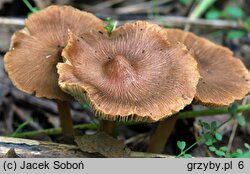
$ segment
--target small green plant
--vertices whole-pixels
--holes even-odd
[[[160,13],[158,5],[158,0],[152,0],[153,5],[152,3],[153,7],[153,16],[158,17],[160,16]]]
[[[240,113],[237,112],[239,105],[235,103],[231,105],[228,109],[231,116],[231,118],[236,120],[240,126],[244,126],[246,123],[245,117]]]
[[[221,10],[220,10],[216,8],[212,8],[205,14],[205,18],[208,19],[216,19],[221,18],[233,20],[241,20],[245,22],[246,27],[246,31],[245,31],[241,30],[232,30],[227,33],[227,38],[230,39],[235,39],[243,37],[245,35],[247,30],[249,33],[250,29],[250,16],[246,17],[246,15],[244,11],[236,4],[231,4],[226,6],[225,7],[225,8]]]
[[[33,118],[31,117],[29,117],[28,120],[18,126],[14,133],[13,133],[9,136],[14,137],[19,133],[22,132],[22,131],[27,125],[33,121]]]
[[[231,115],[229,119],[217,126],[217,123],[214,121],[210,123],[199,121],[199,125],[201,126],[201,135],[197,141],[189,147],[185,149],[186,145],[186,142],[182,141],[177,141],[177,146],[181,151],[179,155],[176,156],[179,157],[185,157],[183,158],[193,157],[189,154],[186,154],[187,151],[191,149],[195,146],[200,143],[204,143],[207,147],[209,151],[213,153],[217,156],[219,157],[230,158],[250,158],[250,145],[246,143],[244,145],[247,150],[245,153],[242,149],[238,149],[234,152],[230,153],[227,146],[215,147],[216,143],[222,141],[223,137],[217,130],[222,126],[227,123],[233,119],[237,121],[238,124],[242,126],[246,123],[245,119],[243,115],[238,113],[238,104],[232,104],[228,109],[228,110],[230,114]]]
[[[223,10],[219,10],[215,8],[210,9],[205,15],[206,18],[209,19],[216,19],[220,18],[231,19],[241,19],[245,17],[245,13],[244,12],[240,7],[236,6],[233,6],[229,5],[231,6],[226,6]]]
[[[103,27],[107,30],[109,37],[113,36],[112,35],[112,31],[116,28],[117,24],[117,22],[115,22],[111,21],[111,18],[109,17],[105,20],[107,21],[107,25]]]
[[[181,152],[177,157],[192,158],[192,155],[190,154],[186,154],[186,152],[190,149],[185,149],[186,145],[186,142],[184,141],[177,141],[177,146],[181,151]]]
[[[23,0],[23,3],[28,7],[31,12],[31,14],[37,12],[38,10],[38,8],[32,6],[30,2],[27,0]]]
[[[179,3],[183,5],[187,5],[191,3],[193,0],[178,0]]]
[[[246,26],[249,32],[250,30],[250,15],[247,19],[246,17]]]

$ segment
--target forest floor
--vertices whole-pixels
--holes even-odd
[[[19,25],[2,24],[0,19],[0,136],[12,136],[19,133],[33,131],[38,131],[60,127],[57,108],[55,101],[35,97],[19,90],[12,84],[4,70],[3,63],[3,55],[8,51],[12,34],[24,26]],[[112,17],[112,20],[119,22],[118,25],[134,20],[150,20],[156,23],[177,28],[185,28],[188,24],[188,17],[192,10],[194,4],[182,5],[179,1],[167,0],[161,0],[157,1],[158,5],[154,5],[154,1],[137,0],[133,1],[115,0],[102,1],[100,0],[89,1],[85,0],[78,4],[76,1],[64,0],[62,1],[56,1],[52,4],[67,4],[93,13],[105,20],[106,17]],[[241,26],[233,26],[229,24],[221,27],[216,21],[208,26],[201,21],[198,23],[191,23],[190,30],[200,36],[207,38],[212,41],[225,46],[233,50],[236,56],[242,59],[248,69],[250,68],[250,36],[246,34],[238,38],[228,38],[228,33],[232,30],[237,29],[241,29]],[[193,144],[196,140],[199,131],[198,126],[198,119],[208,123],[216,120],[218,124],[226,120],[229,114],[214,116],[199,117],[190,119],[182,119],[178,120],[169,140],[165,147],[163,154],[176,155],[180,154],[176,142],[179,140],[187,142],[187,146]],[[149,138],[158,123],[144,123],[133,125],[119,126],[117,132],[118,139],[126,140],[125,143],[131,150],[144,152],[147,148]],[[244,126],[239,126],[235,129],[235,122],[230,121],[219,130],[223,136],[223,140],[219,143],[222,145],[228,145],[230,137],[234,131],[232,146],[232,151],[238,148],[242,148],[244,143],[250,143],[250,120],[249,113],[245,111],[246,123]],[[0,17],[24,19],[28,16],[29,10],[21,1],[7,0],[0,1]],[[85,124],[97,125],[99,121],[88,107],[81,106],[78,102],[71,102],[71,111],[74,125]],[[34,136],[26,138],[62,143],[62,135],[57,133],[53,134],[38,134]],[[197,156],[201,157],[210,155],[213,156],[204,145],[197,145],[190,152],[193,156]],[[92,134],[97,131],[93,125],[93,129],[79,129],[78,134]],[[185,108],[185,111],[205,109],[201,106],[193,105]],[[47,0],[43,3],[34,1],[39,8],[43,8],[48,5],[50,5],[50,1]],[[244,8],[249,6],[246,1],[239,1],[241,7],[249,14],[249,9]],[[214,8],[219,8],[226,4],[219,2],[214,4]],[[158,15],[169,18],[165,20],[159,20]],[[250,101],[246,96],[245,103],[249,105]],[[179,22],[174,17],[182,17]],[[23,123],[27,123],[20,128]],[[33,121],[29,121],[31,117]]]

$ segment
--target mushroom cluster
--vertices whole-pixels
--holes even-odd
[[[52,99],[70,100],[72,96],[81,103],[87,101],[101,118],[108,120],[126,120],[131,119],[139,121],[157,121],[165,118],[179,111],[194,100],[205,105],[220,106],[228,105],[236,100],[242,99],[250,90],[250,77],[249,72],[240,60],[235,58],[230,50],[188,32],[174,29],[164,29],[159,26],[143,21],[132,22],[113,30],[111,35],[104,28],[103,22],[92,14],[77,10],[70,7],[51,6],[32,15],[26,20],[26,28],[18,32],[13,36],[10,50],[4,57],[5,68],[15,86],[21,90],[39,97],[46,97]]]
[[[175,45],[168,42],[165,32],[159,26],[140,21],[132,23],[129,23],[114,30],[111,37],[105,32],[94,31],[77,36],[71,33],[69,37],[68,43],[62,54],[66,61],[58,64],[59,82],[60,87],[65,91],[81,102],[83,102],[87,99],[92,106],[102,118],[110,120],[123,120],[132,119],[138,121],[157,121],[178,111],[191,103],[196,92],[196,87],[200,76],[197,69],[197,63],[183,44],[179,44]]]
[[[130,119],[142,121],[157,121],[167,117],[177,112],[193,101],[209,106],[224,106],[228,105],[236,100],[242,99],[250,90],[250,75],[248,71],[240,60],[235,58],[230,50],[191,33],[175,29],[163,29],[158,26],[142,21],[126,24],[114,30],[110,38],[106,32],[95,31],[84,33],[80,36],[70,33],[68,43],[62,54],[66,61],[57,65],[59,76],[59,84],[62,89],[73,96],[80,102],[87,100],[100,117],[110,120],[125,120]]]

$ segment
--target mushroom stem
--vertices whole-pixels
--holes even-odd
[[[160,121],[156,129],[152,135],[149,142],[149,146],[148,147],[147,152],[152,153],[162,153],[167,142],[174,128],[178,117],[175,115],[176,116],[172,116],[162,121]]]
[[[114,136],[112,137],[116,136],[113,134],[115,134],[116,122],[114,121],[105,120],[101,120],[100,130],[108,134],[109,135]]]
[[[74,134],[73,122],[71,117],[69,103],[66,101],[64,101],[56,100],[59,114],[60,118],[61,125],[62,129],[62,132],[65,142],[70,143],[72,143],[73,142]]]

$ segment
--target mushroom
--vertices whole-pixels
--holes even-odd
[[[241,61],[233,56],[233,53],[229,49],[219,45],[215,44],[204,38],[199,37],[194,34],[190,32],[183,31],[178,29],[165,29],[168,39],[171,43],[175,43],[180,42],[184,44],[190,51],[190,52],[197,61],[198,63],[198,67],[201,77],[197,86],[197,91],[195,95],[195,99],[200,103],[204,105],[211,106],[224,106],[228,105],[236,100],[240,100],[246,95],[250,92],[250,76],[249,72]]]
[[[6,54],[4,57],[4,63],[5,69],[14,85],[19,89],[29,94],[33,94],[37,97],[44,97],[50,99],[54,99],[57,101],[63,134],[68,137],[73,135],[73,124],[70,116],[70,112],[68,104],[72,97],[61,90],[58,85],[58,76],[56,66],[58,62],[64,62],[61,56],[61,52],[67,42],[67,34],[69,30],[73,32],[77,35],[84,32],[94,29],[101,30],[103,29],[103,22],[99,19],[90,13],[78,10],[68,6],[51,6],[33,14],[25,21],[25,28],[20,31],[16,32],[12,38],[10,50]]]
[[[62,54],[66,61],[57,65],[59,76],[59,86],[65,91],[81,102],[87,99],[99,117],[105,120],[119,120],[152,121],[157,121],[167,117],[177,112],[192,102],[196,89],[199,77],[197,68],[197,64],[183,44],[174,45],[169,43],[162,29],[156,25],[141,21],[126,24],[114,30],[110,38],[106,32],[101,32],[93,31],[86,33],[79,37],[71,33],[69,35],[69,41]]]
[[[201,77],[197,86],[197,91],[195,95],[195,100],[200,104],[208,106],[224,106],[228,105],[236,100],[239,100],[249,93],[250,89],[250,77],[249,72],[241,61],[233,56],[233,53],[229,49],[219,45],[215,44],[204,38],[199,37],[194,34],[193,33],[177,29],[163,29],[166,33],[168,40],[173,44],[179,43],[183,43],[190,51],[190,52],[196,60],[198,64],[199,74],[200,72]],[[160,122],[152,136],[147,151],[153,153],[159,153],[163,150],[171,131],[170,127],[174,127],[177,119],[171,119]]]

